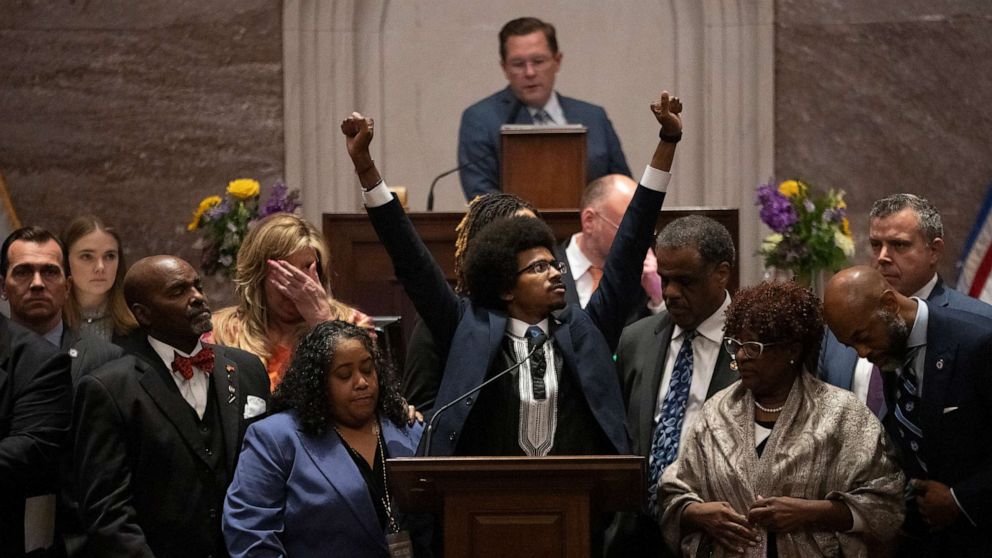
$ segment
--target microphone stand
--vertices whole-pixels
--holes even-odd
[[[426,443],[424,457],[430,456],[431,445],[435,422],[440,415],[453,406],[466,398],[518,368],[525,362],[540,348],[547,342],[548,337],[545,338],[534,345],[525,357],[511,366],[495,375],[474,388],[448,403],[444,405],[435,412],[428,423],[426,434]]]

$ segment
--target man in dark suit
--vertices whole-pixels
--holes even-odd
[[[942,221],[938,210],[927,200],[911,194],[900,193],[875,201],[870,212],[869,238],[874,254],[873,266],[879,270],[891,286],[902,296],[915,296],[925,300],[933,307],[950,308],[992,318],[992,306],[961,293],[946,285],[936,271],[944,250]],[[884,416],[886,408],[881,388],[881,374],[867,359],[859,359],[855,351],[839,343],[834,335],[828,330],[820,356],[819,376],[828,383],[852,391],[879,416]]]
[[[582,124],[587,128],[587,179],[591,180],[610,173],[630,174],[619,140],[603,108],[589,103],[560,95],[553,88],[563,55],[558,49],[555,27],[532,16],[513,20],[504,25],[499,34],[501,66],[509,83],[508,87],[476,103],[465,110],[462,116],[459,133],[458,158],[462,186],[466,199],[501,190],[499,166],[500,127],[504,124],[526,124],[549,125]]]
[[[57,488],[57,466],[61,447],[69,427],[70,413],[70,389],[69,358],[28,330],[10,322],[0,314],[0,557],[24,557],[26,549],[34,551],[30,556],[46,556],[53,551],[54,494]],[[26,538],[26,526],[31,534]]]
[[[12,321],[34,332],[62,351],[68,353],[72,359],[72,379],[74,384],[82,374],[120,356],[122,350],[111,344],[95,339],[81,339],[72,331],[65,327],[62,312],[67,299],[71,280],[68,274],[67,254],[61,241],[49,231],[39,227],[30,226],[15,230],[6,238],[0,251],[0,274],[3,278],[2,295],[9,303]]]
[[[930,304],[918,297],[909,298],[897,292],[877,270],[862,266],[845,269],[833,277],[824,291],[824,318],[837,339],[883,370],[884,393],[891,411],[883,422],[901,454],[901,464],[909,481],[906,521],[899,556],[992,557],[992,372],[992,320],[969,313]]]
[[[626,314],[638,302],[637,290],[644,254],[650,245],[654,221],[662,204],[677,141],[681,138],[681,103],[664,92],[652,108],[663,129],[651,163],[620,225],[620,231],[606,263],[603,281],[585,309],[572,305],[556,317],[552,312],[565,307],[565,292],[560,273],[562,264],[553,257],[554,239],[544,222],[522,216],[490,223],[473,241],[466,266],[469,300],[457,297],[379,174],[367,149],[372,137],[372,122],[356,114],[342,124],[351,157],[363,188],[368,213],[393,262],[397,273],[447,361],[435,409],[441,408],[517,361],[522,363],[518,371],[437,417],[433,447],[421,447],[436,455],[524,455],[626,453],[629,448],[619,387],[611,360]]]
[[[238,349],[202,344],[200,337],[212,328],[210,310],[202,292],[200,278],[188,263],[172,256],[154,256],[135,263],[124,278],[125,297],[140,326],[123,344],[126,356],[80,378],[76,391],[73,424],[77,488],[83,522],[88,534],[87,551],[89,556],[199,557],[227,555],[220,527],[222,504],[249,421],[264,412],[269,392],[268,376],[258,358]]]
[[[637,183],[626,175],[610,174],[594,180],[586,187],[580,205],[581,231],[574,234],[557,248],[556,257],[568,264],[568,269],[561,275],[566,287],[566,302],[585,307],[602,278],[604,264],[619,228],[619,223],[636,190]],[[664,307],[660,278],[657,273],[657,262],[653,251],[649,249],[644,260],[641,278],[641,302],[628,316],[626,323],[630,324],[640,319],[660,312]]]
[[[634,452],[649,459],[648,500],[652,508],[648,513],[619,513],[607,536],[607,557],[663,556],[665,548],[658,525],[655,494],[660,474],[669,463],[657,455],[666,444],[676,453],[682,435],[699,414],[705,400],[738,379],[737,373],[731,369],[731,358],[723,348],[725,311],[730,302],[727,286],[735,259],[735,248],[730,234],[725,227],[710,218],[693,215],[674,220],[660,232],[655,245],[666,308],[661,314],[640,320],[624,330],[617,351],[617,360]],[[675,428],[665,429],[668,414],[680,417]],[[689,372],[680,378],[680,358],[689,362]]]

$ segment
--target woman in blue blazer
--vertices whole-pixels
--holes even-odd
[[[377,349],[367,330],[342,321],[320,323],[301,340],[287,374],[272,398],[273,415],[250,426],[224,506],[223,531],[231,557],[336,556],[359,557],[388,557],[387,536],[407,527],[392,501],[385,466],[386,458],[414,455],[423,426],[406,427],[406,406],[398,392],[389,365]]]

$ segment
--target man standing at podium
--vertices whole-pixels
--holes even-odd
[[[501,66],[509,83],[508,87],[470,106],[463,113],[459,133],[458,158],[462,188],[468,201],[479,195],[500,191],[499,150],[501,125],[508,124],[560,125],[581,124],[587,128],[587,181],[612,173],[631,175],[617,136],[603,108],[589,103],[560,95],[553,88],[564,55],[558,50],[555,27],[531,16],[512,20],[504,25],[499,34]]]

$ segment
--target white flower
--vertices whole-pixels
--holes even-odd
[[[774,233],[767,236],[762,242],[760,250],[764,253],[769,253],[775,250],[775,249],[782,240],[783,236],[778,233]]]
[[[849,258],[853,257],[855,253],[855,246],[852,239],[842,233],[840,230],[834,232],[834,241],[836,246],[841,249],[845,256]]]

